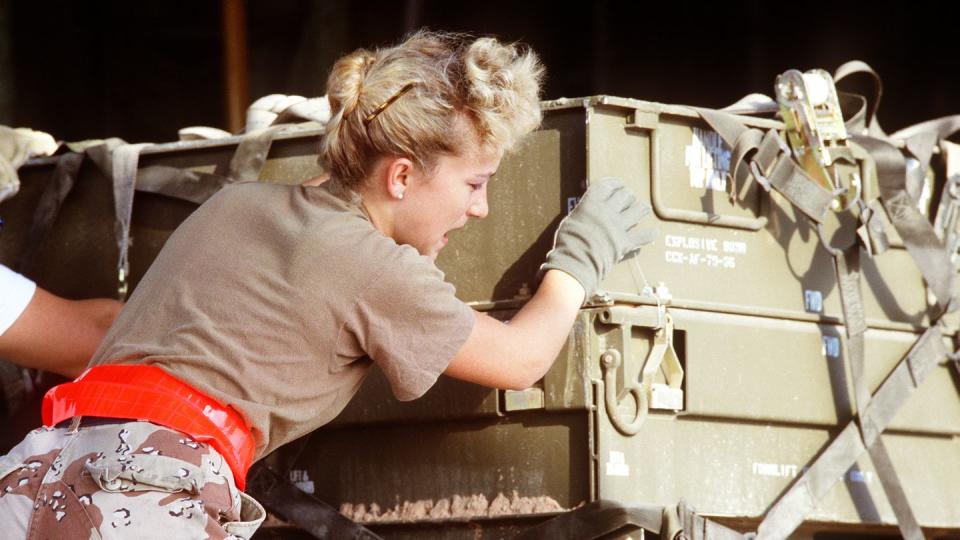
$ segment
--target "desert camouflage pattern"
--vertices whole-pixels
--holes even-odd
[[[82,422],[74,421],[69,427],[41,428],[32,432],[6,456],[0,457],[0,530],[6,539],[171,539],[249,539],[263,521],[265,514],[259,503],[236,488],[232,473],[221,455],[204,443],[200,443],[181,433],[146,422],[86,419]]]

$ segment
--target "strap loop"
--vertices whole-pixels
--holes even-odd
[[[883,89],[882,80],[873,68],[863,61],[857,60],[853,60],[843,64],[837,68],[834,74],[834,81],[837,83],[850,76],[856,74],[865,74],[869,76],[873,84],[874,92],[873,99],[866,103],[867,110],[868,112],[861,125],[856,127],[861,128],[850,130],[859,134],[864,130],[869,134],[873,136],[886,136],[880,127],[876,117],[879,106],[883,93]],[[857,122],[847,121],[848,125],[860,122],[859,117]]]
[[[883,207],[929,287],[937,300],[939,315],[948,311],[954,309],[955,274],[956,270],[942,241],[937,235],[927,218],[921,214],[906,191],[905,180],[905,169],[903,157],[899,150],[888,142],[869,137],[853,137],[852,141],[866,149],[876,162],[877,176]]]

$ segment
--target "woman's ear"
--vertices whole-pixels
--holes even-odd
[[[382,179],[385,190],[389,197],[400,200],[404,198],[404,194],[412,182],[413,178],[419,174],[419,170],[416,166],[410,159],[402,157],[394,157],[389,159],[386,165]]]

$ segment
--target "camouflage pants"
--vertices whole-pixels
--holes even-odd
[[[258,502],[236,489],[231,471],[219,453],[179,432],[141,421],[115,421],[87,418],[81,423],[74,421],[70,427],[41,428],[32,432],[9,454],[0,458],[0,530],[4,538],[57,539],[162,539],[211,538],[248,539],[259,526],[265,514]]]

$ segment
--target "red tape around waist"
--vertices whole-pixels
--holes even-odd
[[[73,382],[56,386],[46,393],[42,408],[43,425],[52,426],[76,416],[90,416],[147,421],[182,432],[201,442],[205,442],[222,454],[233,472],[237,487],[243,491],[247,472],[252,462],[255,449],[255,440],[238,412],[209,397],[155,366],[147,365],[103,365],[90,368]]]

